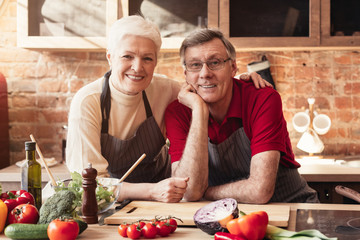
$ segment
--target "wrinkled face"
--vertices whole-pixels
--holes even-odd
[[[235,61],[230,60],[225,62],[223,67],[216,70],[212,70],[205,64],[203,64],[202,69],[198,72],[190,72],[185,70],[186,81],[192,85],[205,102],[209,104],[216,103],[220,103],[227,100],[232,97],[232,77],[235,76],[237,69]],[[215,39],[197,46],[187,48],[184,57],[185,63],[208,62],[211,64],[215,58],[215,64],[218,59],[223,61],[229,58],[224,45],[220,39]]]
[[[112,70],[112,73],[110,78],[115,88],[124,93],[130,95],[134,95],[142,91],[148,87],[152,79],[154,70],[157,63],[156,46],[152,40],[143,37],[131,35],[126,35],[121,40],[118,45],[116,50],[112,52],[107,51],[107,58]]]

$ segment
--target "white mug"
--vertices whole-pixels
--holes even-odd
[[[331,121],[329,117],[327,115],[323,114],[318,114],[320,115],[316,115],[313,120],[313,127],[316,132],[320,135],[322,135],[326,134],[329,130],[331,125]]]
[[[305,132],[308,128],[310,124],[310,119],[309,115],[305,112],[299,112],[295,114],[292,120],[293,125],[295,130],[299,132]]]

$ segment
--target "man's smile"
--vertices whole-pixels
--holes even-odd
[[[217,86],[218,85],[213,84],[209,85],[211,84],[207,85],[198,85],[199,87],[204,88],[213,88]]]

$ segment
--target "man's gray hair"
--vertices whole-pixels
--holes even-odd
[[[124,17],[118,20],[111,26],[108,37],[108,41],[107,48],[110,53],[114,53],[122,38],[127,35],[133,35],[147,38],[153,41],[156,47],[156,54],[158,54],[160,50],[162,42],[160,33],[159,29],[156,24],[140,16],[136,15],[132,15],[130,16]]]
[[[225,47],[229,57],[233,60],[237,59],[236,58],[236,51],[234,47],[229,40],[227,40],[224,36],[222,32],[216,29],[202,28],[204,29],[199,29],[195,30],[192,32],[184,39],[180,48],[180,54],[181,62],[184,66],[185,62],[184,61],[185,52],[188,47],[191,47],[199,45],[210,41],[216,38],[220,39],[223,43]]]

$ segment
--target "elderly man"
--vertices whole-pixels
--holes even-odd
[[[263,204],[269,202],[318,202],[317,194],[298,173],[297,169],[300,165],[295,161],[282,111],[282,105],[280,96],[273,88],[256,89],[252,83],[240,81],[234,78],[237,70],[235,49],[219,30],[201,29],[193,32],[184,40],[180,49],[180,54],[184,68],[186,82],[181,89],[177,100],[169,105],[165,114],[165,123],[170,146],[169,152],[171,156],[173,177],[189,177],[188,186],[184,196],[187,201],[195,201],[202,198],[213,200],[229,197],[235,198],[238,202]]]

